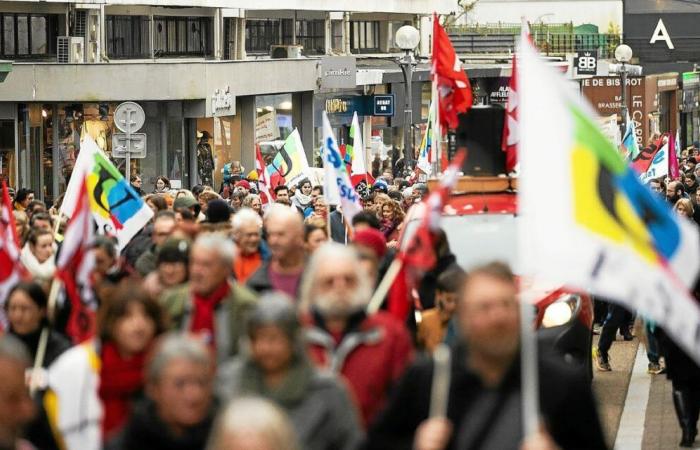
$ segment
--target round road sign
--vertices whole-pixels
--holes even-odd
[[[114,117],[115,126],[121,131],[128,134],[135,133],[145,124],[145,113],[142,107],[138,104],[134,102],[128,101],[120,104],[115,108]]]

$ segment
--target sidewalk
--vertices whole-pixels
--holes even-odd
[[[649,395],[649,400],[646,411],[643,442],[642,448],[646,450],[664,450],[679,449],[678,444],[681,438],[681,431],[675,413],[672,398],[672,389],[671,382],[667,380],[665,375],[652,377]],[[700,440],[696,440],[694,448],[700,448]]]

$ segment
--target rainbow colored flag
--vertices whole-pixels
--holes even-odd
[[[90,208],[98,228],[98,233],[115,236],[118,241],[119,248],[123,249],[133,236],[139,232],[149,221],[153,217],[153,212],[114,165],[109,160],[90,136],[86,134],[81,141],[80,152],[66,190],[61,211],[65,216],[72,217],[74,213],[73,208],[78,204],[77,199],[80,193],[81,183],[86,182],[90,203]]]
[[[434,111],[434,105],[431,101],[428,117],[427,128],[420,145],[418,160],[416,166],[419,169],[427,175],[430,175],[432,170],[431,161],[432,161],[431,154],[433,146],[433,133],[435,116]]]
[[[643,185],[636,171],[628,165],[613,143],[608,141],[597,126],[592,108],[572,90],[561,74],[546,66],[530,42],[524,40],[520,55],[518,76],[521,114],[519,155],[521,167],[519,182],[519,260],[522,274],[537,281],[584,290],[619,303],[660,324],[675,341],[700,363],[700,308],[689,291],[700,270],[700,240],[697,229],[690,219],[677,215],[660,196]]]

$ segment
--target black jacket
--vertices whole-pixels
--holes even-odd
[[[212,407],[204,421],[188,430],[182,435],[176,436],[157,415],[155,404],[149,400],[145,400],[136,406],[130,419],[120,433],[110,440],[104,450],[200,450],[205,448],[214,419],[215,408]]]
[[[330,214],[330,218],[331,238],[333,241],[341,244],[345,244],[349,243],[349,239],[344,222],[343,214],[339,210],[335,210]]]
[[[489,389],[483,386],[477,375],[466,367],[466,351],[460,345],[453,351],[448,417],[454,425],[453,435],[448,449],[518,449],[523,438],[520,403],[520,361],[513,364],[498,389]],[[546,355],[540,355],[539,369],[540,379],[540,406],[545,426],[558,445],[564,449],[606,449],[605,444],[589,382],[586,377],[565,364]],[[387,450],[411,449],[415,431],[420,423],[428,419],[433,366],[432,359],[422,359],[411,366],[404,375],[387,407],[370,428],[364,450],[377,449]]]

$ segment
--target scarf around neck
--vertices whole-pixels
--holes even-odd
[[[300,189],[298,189],[295,193],[293,197],[300,206],[305,207],[309,206],[312,200],[310,195],[306,195],[302,193]]]
[[[213,346],[215,343],[215,327],[214,312],[216,308],[230,292],[230,285],[226,279],[212,293],[205,297],[193,293],[193,309],[190,327],[190,331],[196,334],[205,334],[206,342]]]
[[[20,257],[21,261],[29,272],[35,277],[45,280],[52,278],[56,270],[55,263],[55,256],[54,254],[41,264],[31,251],[29,243],[27,243],[22,249]]]

